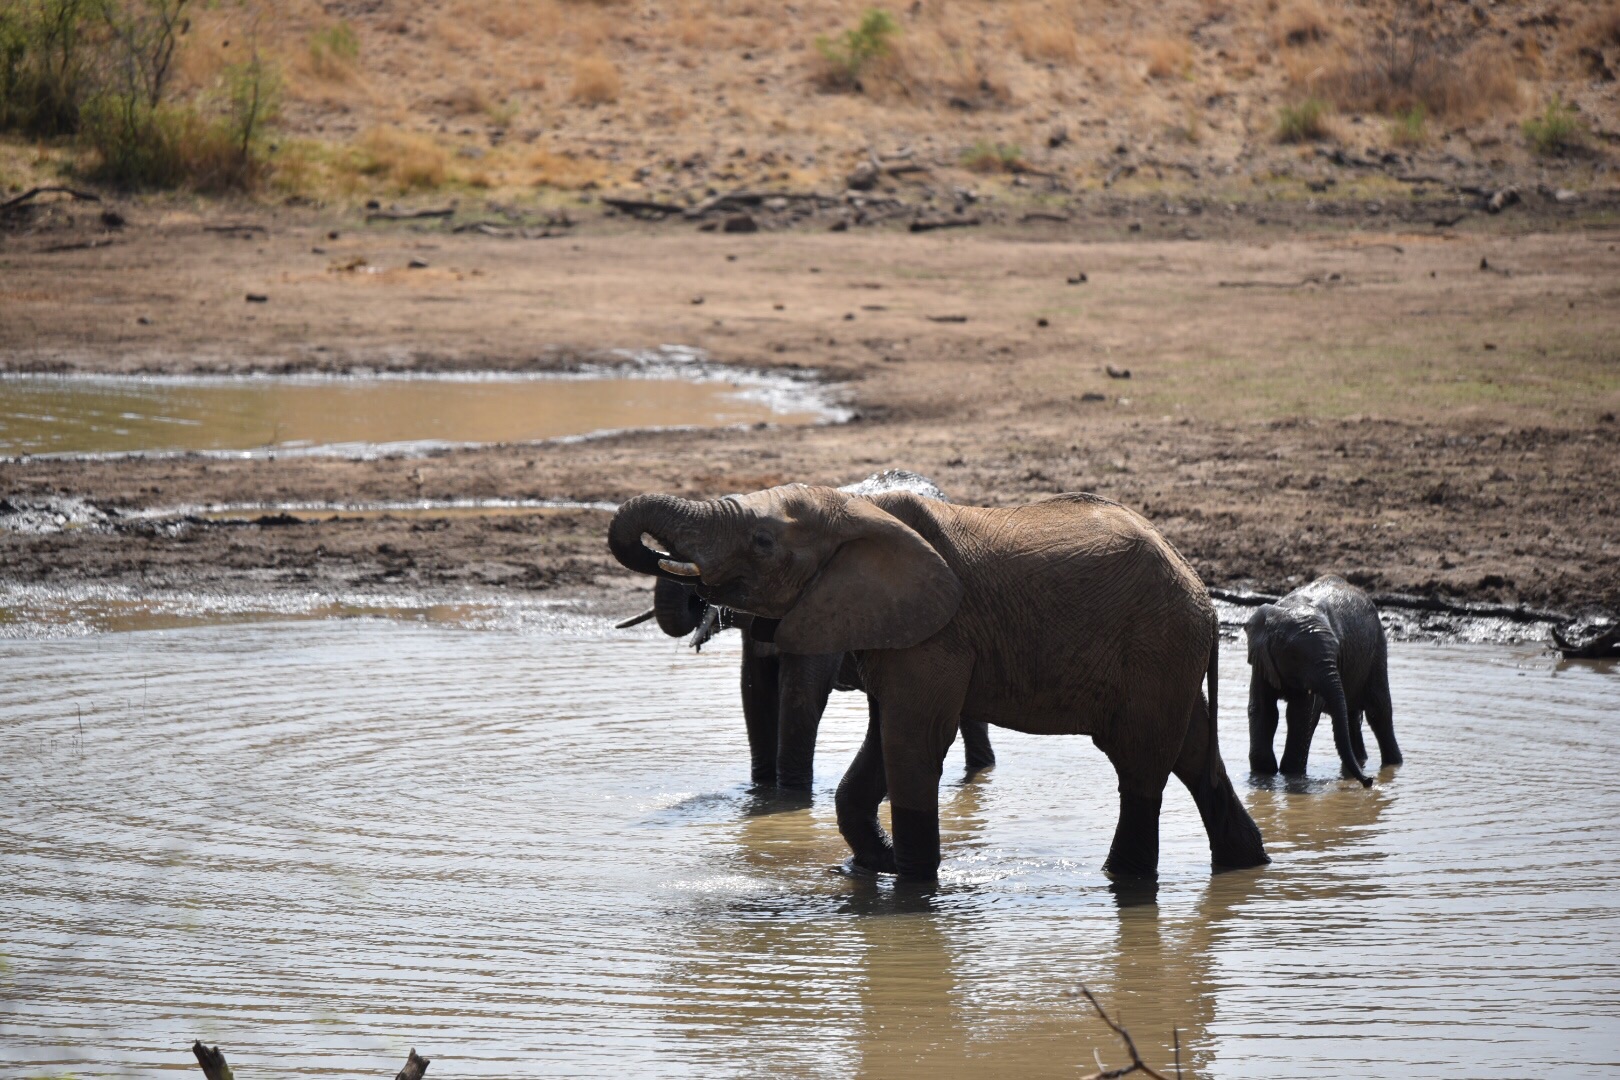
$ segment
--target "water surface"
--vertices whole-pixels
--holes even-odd
[[[440,447],[553,439],[626,429],[728,425],[763,422],[810,423],[836,416],[812,385],[738,372],[728,381],[707,364],[694,377],[528,377],[494,374],[396,377],[230,376],[6,376],[0,379],[0,456],[272,451],[341,453],[410,452]]]
[[[838,695],[824,725],[816,794],[809,806],[757,798],[743,790],[746,749],[735,700],[735,635],[695,656],[651,630],[615,634],[565,620],[543,634],[361,619],[193,627],[57,641],[0,641],[1,1075],[143,1075],[190,1066],[192,1038],[221,1043],[239,1077],[392,1075],[414,1045],[446,1076],[1070,1076],[1123,1060],[1114,1040],[1070,993],[1083,981],[1124,1018],[1151,1061],[1168,1063],[1174,1027],[1194,1076],[1611,1076],[1620,1059],[1620,807],[1615,672],[1496,647],[1396,645],[1392,667],[1398,729],[1409,763],[1366,791],[1338,780],[1329,737],[1319,732],[1309,783],[1240,785],[1276,860],[1269,869],[1212,877],[1192,800],[1178,787],[1166,796],[1158,903],[1124,907],[1100,871],[1115,814],[1113,774],[1088,741],[995,732],[1000,765],[966,786],[953,748],[942,798],[946,859],[937,889],[907,888],[829,873],[844,857],[829,790],[857,744],[864,712],[856,695]],[[1225,756],[1240,776],[1243,656],[1223,651]]]

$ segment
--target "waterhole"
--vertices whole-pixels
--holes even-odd
[[[1394,645],[1392,675],[1404,765],[1367,790],[1339,781],[1328,735],[1319,731],[1308,782],[1255,784],[1244,779],[1244,655],[1235,643],[1222,649],[1224,755],[1275,859],[1268,869],[1212,876],[1193,803],[1177,784],[1166,794],[1158,895],[1115,895],[1101,871],[1115,814],[1114,775],[1089,741],[994,732],[1000,764],[966,785],[953,747],[941,793],[945,861],[937,888],[843,877],[831,791],[864,726],[860,697],[837,694],[823,724],[814,797],[803,804],[749,795],[732,634],[695,655],[647,627],[618,634],[574,618],[537,632],[354,618],[203,626],[56,641],[0,640],[0,910],[6,912],[0,999],[0,1074],[102,1076],[188,1070],[191,1039],[221,1044],[239,1075],[391,1076],[414,1045],[448,1076],[1065,1076],[1124,1061],[1117,1042],[1072,994],[1083,982],[1128,1025],[1147,1059],[1168,1073],[1177,1040],[1187,1075],[1243,1077],[1610,1075],[1620,1058],[1620,786],[1615,671],[1496,646]]]
[[[626,374],[589,377],[521,377],[495,374],[352,377],[280,376],[0,376],[0,455],[118,455],[152,453],[334,453],[417,452],[440,447],[567,438],[625,429],[730,425],[762,422],[803,424],[841,417],[818,384],[754,373],[717,374],[715,365],[663,365]]]

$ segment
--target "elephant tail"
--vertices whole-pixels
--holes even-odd
[[[1214,778],[1220,766],[1218,735],[1218,661],[1220,642],[1220,628],[1217,616],[1213,626],[1214,633],[1207,663],[1206,675],[1208,684],[1209,752],[1206,765],[1210,778]]]

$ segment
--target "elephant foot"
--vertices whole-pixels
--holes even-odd
[[[941,859],[937,806],[924,810],[893,806],[891,802],[891,819],[893,827],[893,851],[896,873],[907,878],[927,880],[936,878]]]
[[[842,872],[849,876],[858,877],[874,876],[878,874],[893,874],[897,873],[892,850],[886,849],[880,852],[871,852],[853,855],[841,865]]]
[[[1274,754],[1259,755],[1251,754],[1250,759],[1250,769],[1253,774],[1264,776],[1276,775],[1279,771],[1277,760]]]
[[[1403,764],[1403,757],[1399,752],[1389,755],[1385,755],[1381,754],[1380,765],[1381,768],[1396,766]]]

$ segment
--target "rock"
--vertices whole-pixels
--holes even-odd
[[[1047,142],[1048,148],[1054,149],[1065,145],[1069,140],[1069,136],[1068,129],[1064,126],[1059,125],[1048,135]]]
[[[1132,376],[1129,369],[1120,368],[1108,363],[1105,367],[1105,372],[1110,378],[1121,379],[1128,379]]]
[[[847,219],[840,219],[833,222],[829,227],[829,232],[842,232],[847,231],[849,227],[849,223]]]
[[[365,209],[368,211],[377,211],[381,209],[381,204],[379,200],[371,199],[365,203]]]
[[[312,246],[311,251],[312,254],[321,255],[327,254],[327,249],[320,246]]]
[[[1553,198],[1557,203],[1572,203],[1578,201],[1580,197],[1576,192],[1568,189],[1559,189],[1554,192]]]
[[[1082,403],[1099,402],[1103,402],[1107,400],[1106,395],[1096,392],[1085,392],[1080,395],[1079,399]]]
[[[1485,208],[1489,214],[1499,214],[1503,210],[1520,202],[1520,196],[1516,188],[1508,187],[1494,193],[1486,203]]]
[[[1142,232],[1142,222],[1138,221],[1131,221],[1128,226],[1128,231],[1133,233]]]
[[[423,259],[418,257],[414,257],[409,260],[407,265],[409,269],[424,269],[429,267],[429,263]]]
[[[755,233],[759,231],[759,226],[751,215],[745,213],[728,216],[725,220],[722,231],[726,233],[744,234],[749,233]]]
[[[854,321],[856,317],[853,313],[846,313],[843,317],[843,321]]]
[[[336,230],[327,232],[327,239],[331,241],[337,241],[340,237],[340,233]]]
[[[248,293],[245,297],[245,302],[262,304],[268,302],[268,296],[264,294]]]
[[[1079,272],[1065,279],[1067,284],[1072,285],[1085,284],[1088,280],[1088,275],[1084,272]]]
[[[781,212],[789,208],[789,202],[786,198],[778,197],[773,197],[765,200],[763,205],[768,210],[775,212]]]
[[[691,299],[690,302],[693,306],[701,305],[705,302],[705,298],[702,296],[696,296]]]
[[[138,325],[152,325],[152,321],[150,317],[143,315],[138,317],[136,321]]]
[[[1036,322],[1037,327],[1042,328],[1050,327],[1049,320],[1044,317],[1039,317]]]
[[[719,222],[710,220],[702,223],[698,226],[698,231],[705,232],[715,232],[719,227]]]
[[[857,191],[871,191],[877,186],[881,175],[881,171],[875,162],[868,160],[862,160],[851,172],[846,179],[846,188]]]
[[[101,222],[104,227],[110,229],[121,229],[128,223],[123,215],[116,210],[108,208],[102,211],[100,217]]]

